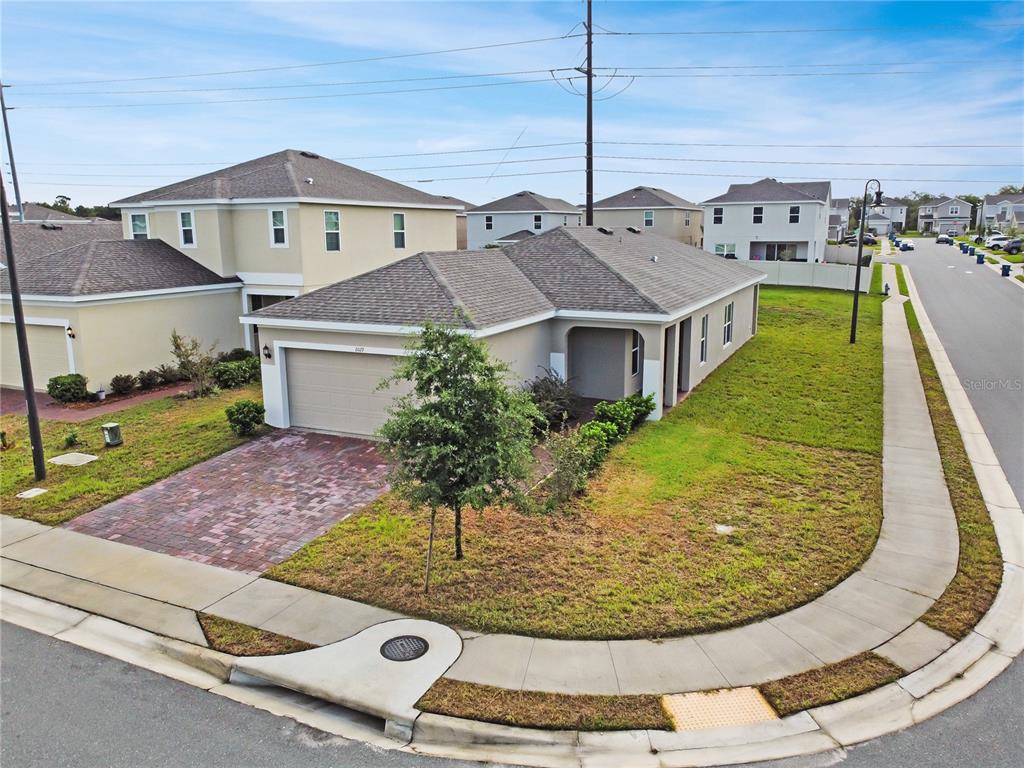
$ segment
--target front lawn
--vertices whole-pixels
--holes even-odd
[[[26,420],[25,416],[5,415],[0,418],[0,425],[15,446],[0,454],[0,495],[3,514],[32,519],[50,525],[59,524],[245,442],[230,431],[224,412],[226,406],[241,398],[262,399],[259,385],[228,391],[206,398],[190,400],[170,397],[148,402],[77,424],[43,420],[41,426],[46,459],[72,450],[94,454],[100,459],[79,467],[58,466],[47,462],[47,479],[41,483],[35,483]],[[100,425],[110,421],[120,423],[125,445],[104,449]],[[49,489],[47,493],[31,499],[17,499],[15,493],[37,486]],[[65,437],[75,431],[83,445],[65,449]]]
[[[270,578],[474,630],[569,638],[619,638],[673,636],[720,629],[780,613],[816,597],[847,576],[873,549],[881,518],[881,300],[862,296],[858,344],[848,344],[851,296],[845,292],[763,286],[758,334],[660,422],[645,425],[614,450],[583,498],[559,515],[525,514],[506,507],[464,515],[466,559],[457,563],[451,554],[451,514],[440,514],[430,596],[422,593],[422,573],[428,528],[426,512],[412,512],[390,495],[337,526],[267,573]]]

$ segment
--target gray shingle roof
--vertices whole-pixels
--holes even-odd
[[[867,217],[867,221],[878,220],[884,220],[888,221],[890,217],[875,213],[877,214],[872,214]]]
[[[467,211],[475,207],[473,203],[448,195],[443,195],[438,197],[442,200],[455,205],[462,206],[464,210],[459,212],[459,214],[463,214]]]
[[[719,202],[723,203],[744,202],[799,202],[805,200],[823,202],[829,197],[830,181],[798,182],[783,183],[771,178],[766,178],[749,184],[731,184],[727,192],[714,198],[705,201],[705,204]]]
[[[593,203],[597,209],[670,207],[700,210],[695,204],[663,189],[646,186],[637,186]]]
[[[51,253],[34,255],[17,261],[20,288],[24,295],[81,296],[238,283],[237,278],[223,278],[160,240],[92,240]],[[7,270],[0,272],[0,292],[9,293],[10,287]]]
[[[559,227],[501,249],[421,253],[382,268],[254,312],[253,318],[417,326],[427,320],[462,327],[479,329],[556,310],[668,314],[761,279],[761,271],[651,233],[616,230],[609,235],[594,227],[571,228]]]
[[[1013,203],[1024,202],[1024,194],[1005,194],[1003,195],[996,194],[992,195],[984,195],[984,204],[997,204],[1006,201]]]
[[[497,200],[492,201],[474,208],[469,212],[476,213],[503,212],[532,212],[549,211],[563,213],[579,213],[578,208],[565,200],[547,197],[530,191],[522,191]]]
[[[80,243],[98,239],[119,239],[122,235],[122,222],[95,219],[83,221],[73,222],[65,226],[59,222],[53,222],[46,224],[27,222],[11,222],[12,237],[16,258],[28,258],[61,250]],[[0,260],[6,262],[6,245],[0,237]]]
[[[832,198],[831,203],[831,208],[840,210],[844,210],[850,208],[850,198]]]
[[[360,202],[455,207],[462,203],[429,194],[310,152],[289,149],[118,200],[111,205],[183,200],[260,199],[271,200],[297,198],[347,200]]]
[[[534,231],[523,229],[501,237],[495,238],[494,242],[517,242],[533,236],[536,234]]]
[[[81,217],[62,211],[55,210],[38,203],[23,203],[23,210],[25,222],[56,221],[79,222],[86,222],[91,220],[86,217]],[[17,217],[17,205],[9,205],[9,210],[12,217]],[[12,224],[17,219],[12,218]]]

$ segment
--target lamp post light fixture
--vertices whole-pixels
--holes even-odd
[[[863,254],[864,235],[866,228],[869,194],[869,190],[872,184],[875,186],[874,199],[871,205],[872,210],[878,210],[883,206],[881,185],[877,179],[871,179],[866,182],[860,217],[859,228],[857,258],[855,268],[855,283],[850,335],[850,344],[854,344],[856,340],[860,285]]]

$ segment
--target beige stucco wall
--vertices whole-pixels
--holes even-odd
[[[594,209],[595,225],[611,228],[635,227],[644,231],[652,231],[657,234],[691,245],[700,247],[702,234],[701,227],[703,214],[701,210],[686,211],[677,209],[652,208],[654,209]],[[652,210],[654,214],[654,227],[644,227],[644,210]],[[688,217],[689,225],[685,224]]]
[[[492,357],[507,363],[510,368],[510,382],[517,385],[543,374],[543,369],[550,366],[551,336],[551,323],[546,321],[533,324],[502,333],[487,337],[484,340]]]
[[[755,286],[750,286],[710,305],[691,316],[691,336],[688,360],[680,358],[680,365],[689,369],[689,385],[691,389],[705,378],[740,347],[753,336],[755,312]],[[733,342],[727,346],[723,346],[724,306],[734,301]],[[699,360],[700,352],[700,329],[701,317],[705,314],[709,315],[708,347],[708,361],[702,365]],[[681,328],[683,320],[679,320]]]
[[[124,209],[122,219],[123,237],[131,240],[131,213],[147,213],[149,225],[148,235],[150,239],[160,239],[221,276],[232,276],[235,272],[230,223],[231,212],[209,207],[177,207],[155,208],[143,210]],[[181,241],[181,233],[179,225],[179,215],[181,211],[189,211],[193,213],[195,236],[195,246],[184,246]]]

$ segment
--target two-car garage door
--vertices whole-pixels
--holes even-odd
[[[44,391],[51,377],[69,373],[68,356],[68,343],[65,329],[60,326],[38,325],[28,325],[27,329],[34,386],[35,390]],[[4,387],[22,388],[21,371],[14,323],[5,322],[0,325],[0,378]]]
[[[291,426],[356,435],[372,435],[388,418],[387,410],[395,398],[407,392],[409,387],[401,383],[384,390],[377,389],[380,382],[392,374],[396,358],[390,355],[289,348],[285,352],[289,416]]]

